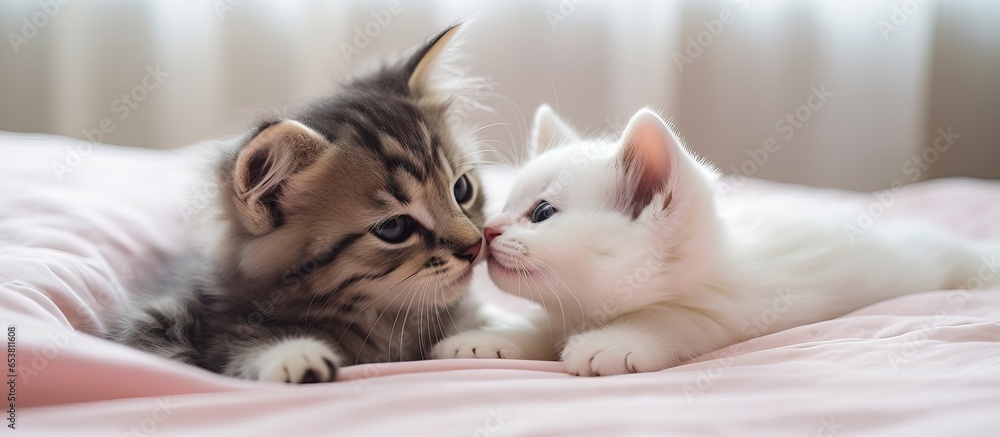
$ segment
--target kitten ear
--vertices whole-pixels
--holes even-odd
[[[238,153],[232,175],[235,196],[234,201],[240,222],[253,235],[263,235],[283,224],[283,214],[281,208],[281,198],[289,193],[284,192],[289,178],[315,163],[329,145],[325,139],[313,130],[296,121],[284,120],[266,127],[250,140]]]
[[[564,121],[546,104],[542,104],[536,111],[534,119],[534,124],[531,136],[530,147],[531,157],[538,156],[546,151],[569,143],[580,142],[581,138],[572,127],[571,127]]]
[[[431,79],[442,64],[446,63],[447,53],[451,43],[460,32],[464,23],[459,23],[445,30],[418,48],[413,56],[404,66],[404,71],[408,73],[408,88],[412,91],[417,92],[424,91],[433,80]]]
[[[623,132],[619,164],[623,170],[624,206],[634,220],[649,205],[655,195],[670,189],[678,166],[682,145],[666,123],[655,113],[648,109],[642,109],[631,118]],[[666,197],[664,206],[669,202],[670,196]]]

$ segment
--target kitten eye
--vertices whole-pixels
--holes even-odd
[[[472,193],[471,185],[467,176],[463,174],[454,184],[453,191],[456,202],[460,204],[464,203],[470,200]]]
[[[384,222],[373,228],[371,232],[384,241],[393,244],[397,244],[406,240],[413,233],[412,219],[407,215],[395,217]]]
[[[534,223],[538,223],[546,220],[553,216],[557,211],[553,206],[546,201],[541,201],[536,207],[531,216],[531,221]]]

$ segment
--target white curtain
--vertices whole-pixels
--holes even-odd
[[[0,129],[60,134],[124,145],[165,148],[236,133],[254,115],[333,91],[336,82],[370,59],[401,51],[462,17],[477,16],[465,48],[472,73],[490,78],[495,86],[479,98],[496,112],[470,112],[468,121],[490,126],[479,135],[501,149],[523,147],[533,110],[542,102],[552,105],[579,129],[595,133],[614,132],[638,107],[653,106],[672,118],[691,147],[727,172],[822,186],[870,190],[901,182],[946,176],[1000,177],[1000,2],[893,0],[768,1],[760,0],[664,2],[576,0],[538,1],[385,0],[333,2],[231,0],[183,1],[34,0],[0,2],[0,15],[7,46],[0,50]],[[951,127],[948,141],[936,140]]]

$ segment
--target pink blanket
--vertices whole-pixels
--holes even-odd
[[[996,436],[1000,425],[1000,290],[927,292],[879,303],[838,319],[796,328],[738,344],[662,372],[583,379],[562,374],[560,363],[502,360],[453,360],[357,366],[343,370],[343,383],[297,386],[235,380],[141,353],[99,338],[109,315],[124,303],[129,285],[164,256],[182,249],[189,215],[214,198],[210,189],[190,184],[190,173],[199,161],[196,151],[158,152],[87,145],[56,137],[0,134],[0,321],[15,341],[7,346],[16,363],[14,414],[17,429],[29,435],[398,435],[512,436],[517,435],[915,435]],[[918,214],[975,236],[1000,240],[1000,182],[952,179],[916,184],[891,198],[749,181],[735,195],[767,195],[769,199],[789,197],[817,208],[851,208],[881,221]],[[500,201],[507,176],[493,171],[486,179]],[[474,284],[491,288],[481,270]]]

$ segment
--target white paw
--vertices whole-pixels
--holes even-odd
[[[467,358],[496,359],[527,359],[526,354],[521,344],[508,333],[496,331],[469,331],[446,338],[435,345],[432,350],[432,358],[437,359]]]
[[[670,367],[674,361],[674,354],[661,345],[634,339],[634,334],[608,328],[600,330],[587,332],[570,337],[560,355],[568,373],[578,376],[605,376],[629,373],[637,373],[657,371]]]
[[[305,383],[328,382],[335,380],[339,358],[332,348],[322,341],[308,338],[286,340],[271,347],[262,353],[257,360],[258,380],[292,383]]]

